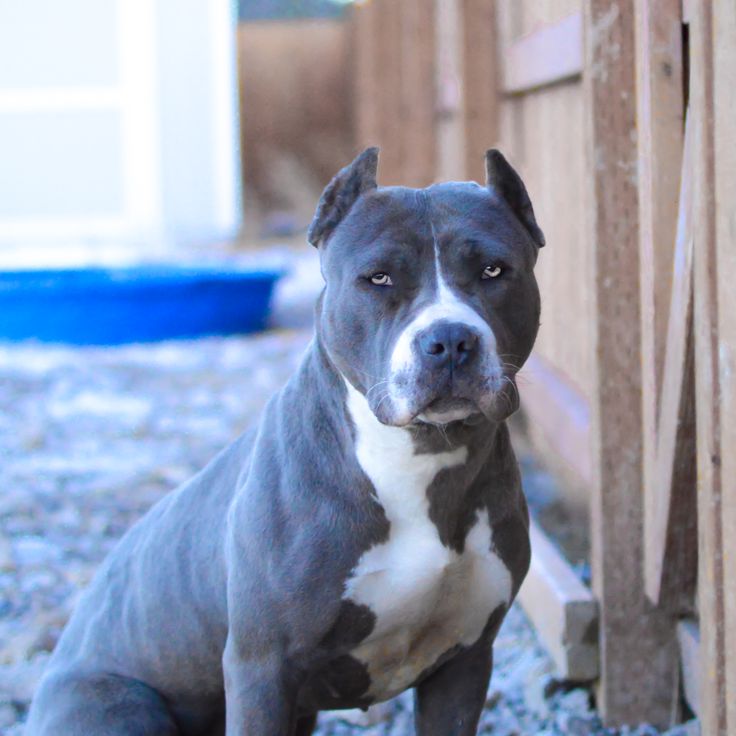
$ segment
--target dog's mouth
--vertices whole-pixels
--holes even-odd
[[[484,419],[491,421],[503,421],[516,411],[519,405],[518,391],[512,376],[500,376],[489,386],[484,386],[484,390],[473,390],[477,387],[471,386],[469,391],[454,395],[440,394],[429,400],[413,417],[410,423],[419,423],[445,425],[455,422],[475,423]]]
[[[442,397],[432,401],[417,415],[416,420],[426,423],[437,424],[446,424],[457,421],[464,421],[475,415],[479,415],[481,411],[475,402],[467,398],[447,397]]]
[[[369,397],[372,411],[381,423],[391,426],[404,427],[414,424],[448,425],[454,423],[475,424],[484,421],[499,422],[508,418],[519,407],[518,396],[513,374],[499,373],[495,375],[481,375],[467,377],[456,383],[449,379],[434,385],[425,383],[409,384],[406,378],[393,379],[394,389],[386,395],[374,391]]]

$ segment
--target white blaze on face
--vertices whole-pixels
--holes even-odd
[[[402,332],[397,340],[392,352],[390,366],[392,374],[412,369],[415,361],[413,348],[417,335],[432,324],[441,320],[464,324],[474,328],[479,334],[480,343],[486,351],[495,347],[495,338],[487,322],[471,307],[455,295],[446,283],[437,264],[437,299],[418,314]]]
[[[371,681],[369,694],[380,700],[392,697],[405,689],[443,654],[458,644],[471,645],[479,638],[493,610],[501,604],[508,604],[512,585],[510,572],[493,550],[492,533],[487,512],[483,509],[466,537],[464,553],[460,554],[442,545],[437,527],[429,517],[427,489],[440,471],[463,464],[467,458],[467,447],[461,446],[451,451],[433,454],[415,454],[412,438],[407,429],[382,425],[374,416],[363,395],[348,384],[348,408],[356,428],[356,453],[359,464],[373,484],[380,504],[390,524],[388,540],[364,552],[345,584],[344,598],[369,607],[376,617],[374,630],[350,653],[367,666]]]
[[[415,316],[399,336],[394,346],[390,359],[389,394],[395,403],[401,402],[402,398],[396,386],[397,376],[414,373],[417,369],[417,359],[414,348],[418,334],[434,323],[440,321],[447,321],[466,325],[473,328],[479,334],[479,345],[484,358],[479,370],[486,371],[500,369],[496,348],[496,340],[489,324],[469,304],[458,297],[449,286],[441,270],[438,246],[435,238],[435,259],[436,299]]]

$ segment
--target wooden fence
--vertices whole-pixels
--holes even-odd
[[[599,705],[608,723],[650,721],[666,725],[677,719],[681,694],[700,718],[703,735],[736,734],[736,583],[727,573],[736,569],[736,102],[736,6],[732,2],[688,0],[368,0],[353,9],[357,139],[382,146],[381,181],[422,186],[436,179],[481,177],[484,149],[498,145],[524,176],[548,243],[537,266],[543,301],[542,330],[522,388],[531,436],[538,450],[566,478],[570,503],[589,508],[593,590],[599,609]]]
[[[309,184],[313,178],[315,192],[309,191],[306,197],[309,206],[313,206],[313,197],[350,155],[353,145],[353,79],[349,41],[350,28],[341,19],[302,19],[242,22],[238,28],[241,134],[245,196],[255,194],[264,208],[288,209],[294,205],[295,183],[289,179],[296,165]],[[290,168],[283,172],[283,161],[288,160]]]

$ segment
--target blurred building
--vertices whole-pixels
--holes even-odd
[[[235,32],[237,20],[234,5],[227,0],[35,0],[31,2],[0,0],[0,259],[19,263],[106,259],[122,253],[126,258],[155,254],[192,241],[209,241],[232,236],[240,226],[240,211]]]

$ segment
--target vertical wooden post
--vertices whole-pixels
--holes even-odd
[[[351,9],[352,16],[351,21],[354,26],[353,37],[356,45],[354,66],[355,82],[355,123],[357,143],[358,147],[379,144],[378,108],[376,102],[378,76],[376,66],[375,40],[377,33],[378,16],[375,3],[355,4]]]
[[[500,135],[504,143],[504,153],[523,171],[525,167],[527,133],[525,122],[525,95],[509,96],[507,95],[500,99],[499,122]],[[525,8],[521,2],[495,2],[495,10],[498,44],[499,85],[503,93],[505,70],[509,45],[518,39],[522,31],[522,13]]]
[[[712,7],[711,3],[697,3],[690,23],[691,105],[695,125],[694,155],[697,162],[695,182],[694,221],[694,306],[696,353],[696,402],[699,528],[698,607],[701,639],[700,652],[701,677],[700,714],[702,733],[714,736],[726,736],[728,732],[725,681],[726,642],[724,612],[724,586],[722,510],[721,419],[718,330],[719,312],[714,190]]]
[[[611,725],[647,721],[666,726],[674,721],[677,698],[677,651],[674,621],[652,606],[645,595],[642,564],[643,546],[641,359],[638,237],[638,211],[636,133],[635,71],[634,0],[585,0],[585,66],[586,144],[590,176],[589,241],[595,249],[592,278],[594,310],[594,397],[592,403],[592,434],[594,473],[591,513],[593,587],[601,604],[601,672],[599,703],[605,722]]]
[[[402,143],[401,97],[402,85],[400,6],[393,0],[372,0],[377,18],[373,52],[376,56],[376,97],[373,103],[378,105],[379,125],[379,144],[381,148],[380,181],[384,184],[402,184],[403,162],[404,155]]]
[[[736,190],[736,89],[732,75],[736,65],[736,3],[713,3],[712,31],[713,35],[714,114],[715,186],[717,274],[718,297],[718,353],[721,402],[721,440],[724,451],[721,458],[722,528],[723,541],[722,572],[736,570],[736,291]],[[733,734],[736,730],[736,586],[732,576],[725,574],[722,580],[723,585],[725,673],[726,732]]]
[[[354,21],[357,25],[355,36],[357,46],[356,50],[357,136],[359,146],[379,145],[381,149],[380,179],[383,184],[402,183],[403,163],[403,146],[401,112],[402,76],[400,8],[393,0],[372,0],[353,8]]]
[[[401,15],[401,63],[402,67],[401,124],[402,143],[404,151],[402,184],[421,187],[431,184],[435,178],[437,163],[435,61],[435,11],[434,4],[425,0],[402,0],[400,5]]]
[[[437,111],[438,179],[463,179],[465,166],[465,130],[462,115],[464,91],[462,81],[461,49],[463,48],[463,33],[460,0],[434,0],[437,21],[436,26],[436,60]]]
[[[496,20],[496,0],[461,0],[463,42],[461,50],[463,89],[463,119],[465,131],[465,156],[464,177],[485,183],[484,153],[487,149],[496,145],[499,138],[499,99],[500,79],[498,39]]]

